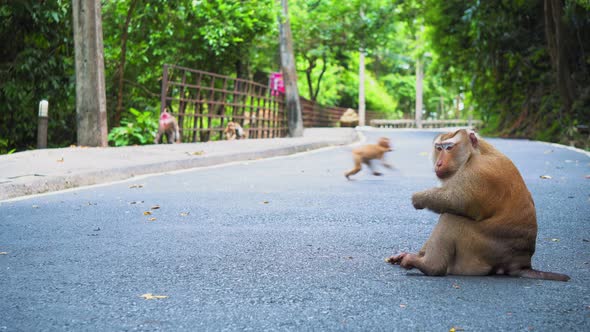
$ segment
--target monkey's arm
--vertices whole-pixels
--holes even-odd
[[[383,166],[389,169],[393,169],[394,168],[392,164],[391,164],[386,161],[384,155],[381,159],[381,162]]]
[[[473,193],[456,190],[449,190],[443,187],[444,188],[433,188],[412,194],[412,205],[417,209],[427,209],[439,214],[448,213],[462,216],[479,221],[486,217],[487,212],[475,202],[469,197],[473,197]]]

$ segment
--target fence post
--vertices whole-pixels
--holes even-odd
[[[37,145],[37,149],[45,149],[47,146],[47,142],[48,120],[48,100],[42,100],[39,104],[38,122]]]
[[[160,114],[164,112],[166,108],[166,97],[167,93],[168,75],[168,65],[164,63],[163,68],[163,72],[161,90],[161,101]]]

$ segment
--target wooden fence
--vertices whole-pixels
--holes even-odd
[[[200,142],[223,139],[223,132],[228,122],[232,121],[240,123],[249,138],[263,138],[284,137],[288,135],[287,115],[285,110],[284,95],[273,94],[268,86],[254,82],[173,65],[165,64],[163,70],[161,97],[161,112],[167,110],[178,118],[182,142]],[[347,108],[324,106],[301,97],[302,114],[304,127],[338,127],[340,118]],[[379,117],[376,112],[366,111],[367,121]]]
[[[161,99],[161,112],[167,110],[178,118],[182,142],[201,142],[224,139],[223,132],[228,122],[233,121],[239,123],[249,138],[263,138],[284,137],[288,135],[288,125],[283,94],[272,94],[269,86],[246,80],[234,78],[178,66],[165,64],[163,68]],[[347,108],[320,105],[304,98],[300,98],[304,128],[315,127],[340,127],[340,118]],[[380,120],[381,115],[377,112],[366,111],[366,122],[373,126],[383,128],[416,128],[415,120]],[[422,128],[436,128],[454,126],[481,126],[481,121],[473,120],[422,120]]]
[[[228,122],[233,121],[239,123],[250,138],[262,138],[283,137],[287,135],[288,131],[286,114],[284,110],[284,97],[271,94],[268,86],[251,81],[229,77],[178,66],[165,64],[163,70],[161,101],[161,112],[167,109],[178,119],[183,142],[200,142],[223,139],[223,132]]]

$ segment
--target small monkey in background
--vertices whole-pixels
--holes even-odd
[[[378,176],[382,175],[382,173],[375,171],[371,164],[371,160],[376,159],[381,160],[382,165],[387,168],[391,168],[393,167],[384,160],[384,156],[385,152],[389,152],[393,150],[390,145],[390,140],[385,137],[381,137],[376,144],[370,144],[366,145],[356,148],[352,151],[354,163],[354,168],[351,170],[345,173],[345,177],[350,180],[350,176],[358,173],[361,169],[361,164],[367,165],[371,170],[374,175]]]
[[[158,131],[155,138],[154,143],[159,144],[163,134],[167,137],[167,143],[171,144],[172,143],[180,143],[181,138],[179,131],[179,126],[176,118],[166,111],[160,114]]]
[[[412,197],[413,206],[417,209],[427,209],[440,214],[439,221],[429,238],[417,254],[403,252],[385,260],[390,263],[398,265],[406,269],[416,268],[425,274],[430,276],[459,275],[506,275],[519,277],[563,281],[571,279],[566,275],[557,273],[539,271],[532,268],[531,262],[535,249],[537,233],[536,211],[533,199],[520,173],[511,160],[484,140],[476,136],[474,132],[463,129],[452,133],[438,135],[434,141],[434,171],[443,186],[415,193]]]
[[[229,121],[224,131],[226,139],[228,140],[241,139],[245,139],[245,134],[243,129],[237,122]]]

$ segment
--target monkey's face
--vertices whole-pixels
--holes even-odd
[[[378,145],[386,149],[388,150],[386,151],[392,151],[390,144],[390,140],[388,138],[382,137],[378,140]]]
[[[468,134],[465,130],[460,130],[456,132],[448,134],[442,134],[435,138],[434,145],[434,166],[437,177],[442,180],[447,179],[454,175],[461,166],[469,159],[471,152],[471,144]]]

